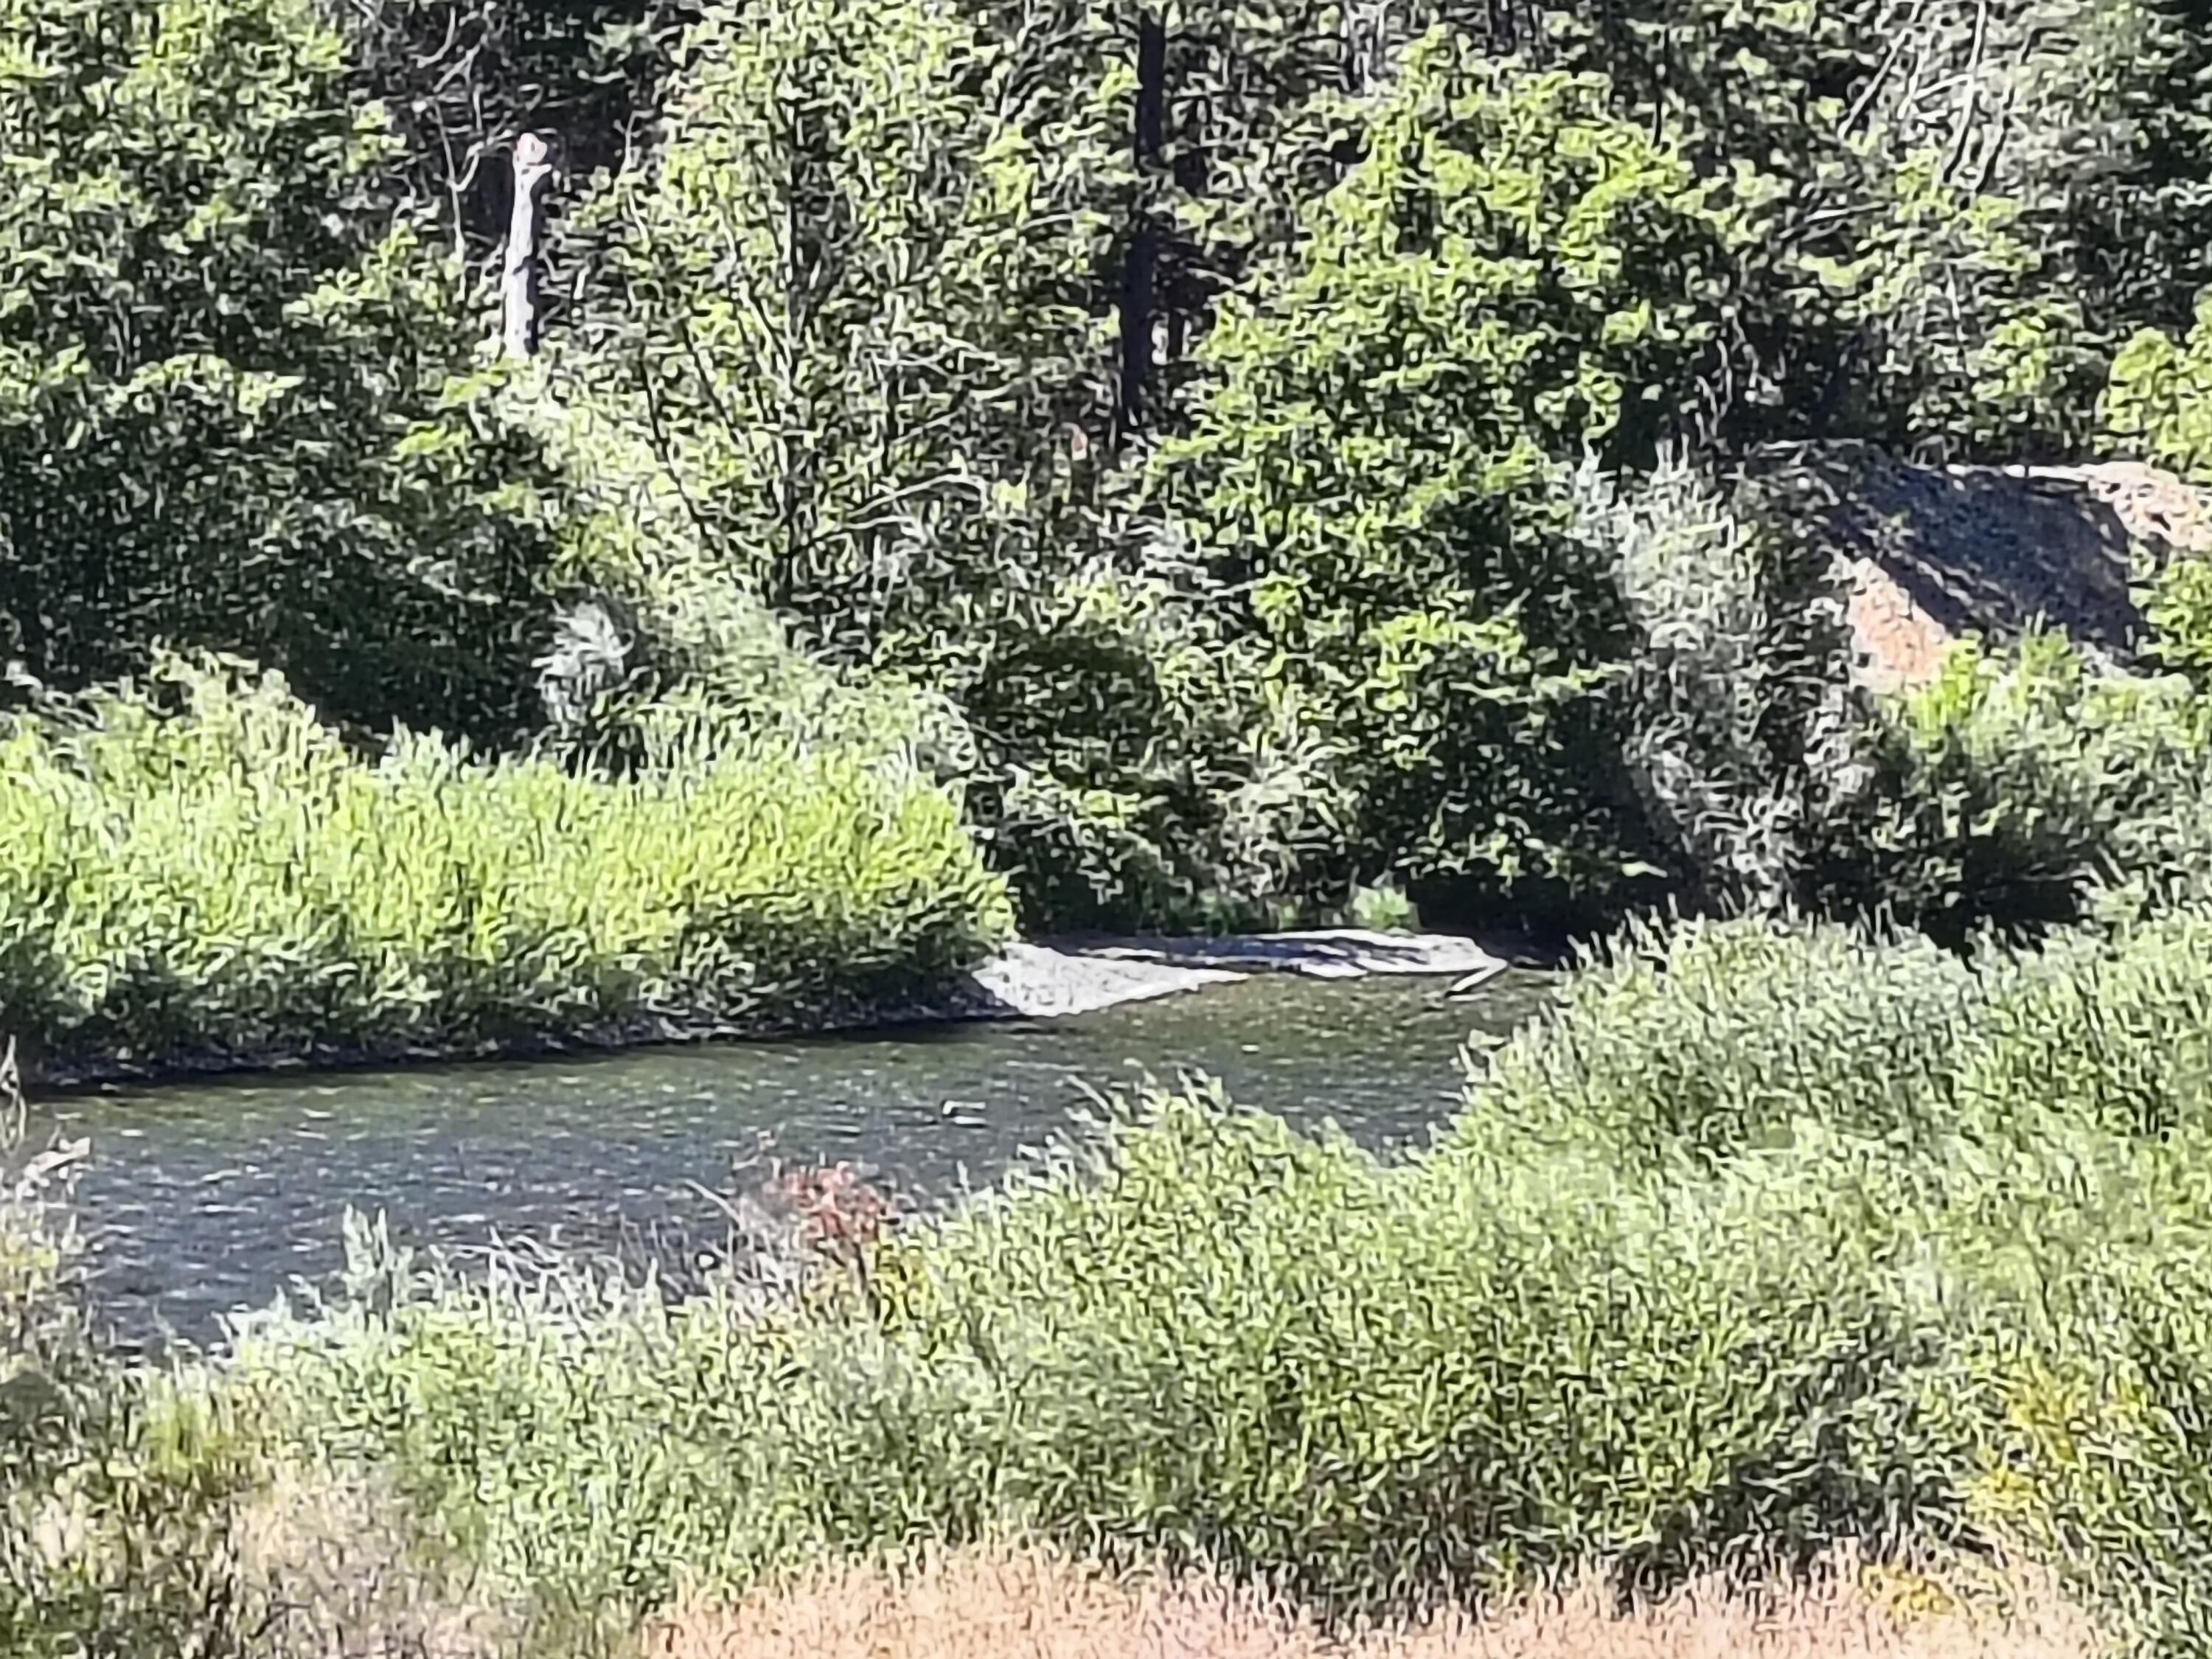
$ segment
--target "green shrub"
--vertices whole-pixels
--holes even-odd
[[[2179,556],[2152,572],[2142,597],[2145,618],[2149,625],[2148,655],[2159,667],[2185,676],[2201,694],[2212,690],[2212,562],[2200,556]]]
[[[1626,487],[1586,463],[1574,478],[1575,535],[1596,547],[1611,564],[1634,623],[1632,665],[1627,677],[1626,762],[1648,817],[1702,902],[1721,907],[1773,908],[1804,899],[1810,846],[1844,800],[1856,709],[1847,689],[1843,608],[1824,560],[1772,518],[1726,495],[1678,453],[1668,453],[1648,477]]]
[[[1949,1489],[1942,1517],[2052,1565],[2078,1594],[2162,1651],[2199,1651],[2212,1614],[2212,1492],[2203,1475],[2212,1450],[2212,1329],[2204,1323],[2203,1242],[2212,1221],[2202,1173],[2211,1150],[2212,914],[2198,904],[2112,933],[2069,933],[2034,953],[1981,951],[1972,967],[1918,939],[1875,940],[1836,929],[1744,921],[1639,936],[1577,986],[1565,1006],[1510,1042],[1478,1078],[1442,1157],[1477,1168],[1546,1146],[1668,1173],[1686,1151],[1713,1194],[1733,1188],[1765,1200],[1769,1183],[1840,1182],[1867,1230],[1851,1246],[1893,1265],[1899,1323],[1936,1336],[1942,1353],[1911,1380],[1917,1466],[1941,1468]]]
[[[82,1654],[158,1652],[195,1658],[227,1653],[231,1504],[242,1485],[241,1468],[228,1449],[204,1434],[204,1416],[189,1412],[149,1415],[144,1389],[96,1340],[86,1297],[86,1259],[70,1218],[67,1149],[26,1158],[12,1045],[0,1048],[0,1645],[25,1659],[70,1659]]]
[[[1346,918],[1352,927],[1381,932],[1419,932],[1420,921],[1417,907],[1398,885],[1388,882],[1355,889]]]
[[[2212,289],[2198,295],[2193,325],[2180,339],[2156,329],[2144,329],[2128,340],[2113,362],[2099,412],[2106,434],[2134,453],[2198,483],[2212,482]]]
[[[1468,1107],[1451,1132],[1458,1143],[1601,1146],[1627,1168],[1662,1166],[1684,1152],[1709,1166],[1789,1141],[1808,1125],[1867,1138],[1904,1155],[1930,1158],[1961,1137],[2002,1133],[2031,1118],[2114,1136],[2151,1138],[2198,1123],[2212,1076],[2212,909],[2185,906],[2108,935],[2070,932],[2027,954],[1984,946],[1967,960],[1914,934],[1880,934],[1822,923],[1748,919],[1660,928],[1638,923],[1589,959],[1558,1006],[1488,1051],[1474,1066]]]
[[[2019,967],[2002,990],[1986,998],[1976,1014],[1972,1051],[1954,1080],[1962,1108],[1972,1121],[1991,1121],[2034,1107],[2117,1137],[2154,1139],[2185,1131],[2193,1136],[2212,1127],[2205,1111],[2212,1103],[2212,913],[2200,904],[2182,908],[2123,931],[2116,940],[2066,938]]]
[[[1462,1141],[1506,1132],[1547,1143],[1601,1146],[1627,1167],[1664,1165],[1686,1149],[1704,1160],[1727,1160],[1750,1148],[1782,1142],[1804,1121],[1927,1148],[1929,1136],[1951,1127],[1948,1085],[1998,969],[1977,969],[1926,939],[1882,940],[1823,924],[1750,919],[1673,927],[1633,924],[1570,982],[1563,1003],[1498,1047],[1477,1066],[1467,1110],[1452,1132]]]
[[[1656,415],[1646,392],[1692,371],[1710,330],[1708,275],[1724,257],[1729,229],[1680,160],[1609,113],[1602,82],[1493,66],[1468,39],[1439,31],[1412,52],[1388,93],[1344,114],[1362,152],[1332,189],[1300,205],[1302,233],[1225,296],[1199,351],[1188,429],[1162,447],[1153,476],[1157,498],[1231,592],[1250,595],[1238,628],[1256,641],[1263,682],[1327,745],[1350,861],[1363,877],[1467,875],[1496,890],[1547,877],[1606,890],[1640,865],[1648,848],[1622,763],[1613,690],[1627,660],[1630,627],[1609,562],[1572,538],[1557,468],[1592,445],[1613,465],[1648,459]]]
[[[1973,1525],[2053,1567],[2073,1593],[2147,1652],[2203,1653],[2212,1622],[2212,1488],[2205,1475],[2212,1462],[2212,1329],[2208,1329],[2203,1169],[2212,1142],[2197,1124],[2148,1139],[2042,1121],[2040,1126],[1958,1163],[1947,1208],[1928,1228],[1951,1264],[1954,1288],[1944,1316],[1955,1330],[1945,1387],[1929,1397],[1929,1430],[1958,1448],[1967,1514]]]
[[[1193,1097],[1158,1099],[1115,1133],[1111,1156],[1087,1182],[1067,1178],[974,1213],[886,1262],[878,1285],[892,1333],[950,1362],[976,1354],[1000,1376],[1013,1422],[990,1443],[999,1485],[1024,1523],[1064,1537],[1094,1527],[1123,1547],[1197,1550],[1248,1569],[1288,1571],[1330,1600],[1371,1603],[1456,1583],[1503,1584],[1538,1569],[1602,1560],[1663,1577],[1762,1543],[1784,1548],[1913,1513],[1921,1498],[1901,1421],[1916,1341],[1885,1301],[1885,1265],[1868,1254],[1882,1197],[1828,1182],[1747,1184],[1722,1194],[1623,1177],[1601,1157],[1441,1158],[1388,1170],[1334,1138],[1310,1142],[1273,1121]]]
[[[1985,923],[2017,936],[2100,914],[2142,913],[2198,893],[2212,830],[2212,749],[2206,705],[2178,679],[2143,679],[2099,672],[2061,635],[2037,632],[2000,651],[1962,642],[1932,684],[1887,701],[1865,747],[1869,777],[1850,807],[1830,818],[1815,859],[1814,890],[1823,909],[1886,916],[1957,945]]]
[[[169,660],[156,693],[101,692],[68,709],[14,723],[0,750],[0,1006],[44,1062],[466,1046],[489,1039],[671,1028],[751,1028],[925,989],[988,951],[1007,929],[1006,899],[978,861],[951,800],[921,778],[865,757],[766,747],[741,751],[676,744],[672,764],[620,783],[531,758],[480,764],[439,739],[404,735],[377,764],[358,763],[272,675],[253,681],[234,665]]]
[[[170,1403],[252,1425],[263,1445],[381,1472],[422,1532],[443,1538],[534,1601],[538,1617],[557,1623],[591,1610],[658,1605],[683,1579],[727,1575],[732,1560],[757,1565],[768,1551],[789,1559],[819,1540],[812,1517],[797,1506],[784,1444],[801,1423],[822,1436],[825,1455],[857,1459],[857,1438],[834,1435],[813,1420],[835,1374],[808,1361],[784,1322],[763,1322],[761,1306],[716,1275],[701,1296],[673,1303],[656,1285],[576,1261],[495,1263],[489,1275],[463,1277],[434,1256],[420,1262],[349,1215],[343,1292],[303,1318],[276,1309],[240,1323],[231,1355],[213,1370],[180,1375]]]

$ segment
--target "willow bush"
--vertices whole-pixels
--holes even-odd
[[[1811,904],[1825,914],[1893,920],[1958,948],[1986,925],[2019,941],[2068,924],[2149,914],[2201,896],[2212,834],[2212,706],[2178,673],[2146,678],[2104,672],[2062,635],[2038,630],[2002,647],[1962,641],[1930,684],[1886,697],[1855,736],[1861,780],[1851,796],[1816,823],[1805,849]]]
[[[1590,968],[1561,1009],[1487,1055],[1442,1159],[1471,1166],[1539,1148],[1722,1183],[1761,1182],[1820,1160],[1881,1174],[1882,1248],[1943,1354],[1917,1385],[1916,1432],[1948,1474],[1950,1522],[2034,1553],[2156,1651],[2203,1652],[2212,1628],[2212,1492],[2203,1474],[2212,1455],[2212,1325],[2204,1319],[2203,1243],[2212,1214],[2202,1173],[2212,1152],[2212,910],[2191,902],[2112,929],[2067,931],[2033,953],[1978,949],[1972,965],[1915,936],[1887,937],[1806,924],[1752,921],[1633,935]]]
[[[1725,490],[1679,451],[1668,451],[1641,481],[1605,473],[1589,458],[1567,486],[1575,510],[1574,537],[1601,550],[1626,603],[1635,631],[1624,688],[1629,715],[1622,750],[1646,817],[1700,901],[1725,907],[1770,908],[1802,900],[1808,848],[1850,798],[1865,709],[1846,688],[1844,610],[1824,559],[1743,492]]]
[[[2032,953],[1984,948],[1964,958],[1915,933],[1881,933],[1785,919],[1634,927],[1588,960],[1556,1012],[1497,1045],[1475,1065],[1469,1105],[1446,1140],[1601,1146],[1623,1164],[1659,1168],[1681,1154],[1705,1168],[1788,1141],[1808,1125],[1857,1135],[1926,1164],[1954,1150],[1959,1139],[2001,1133],[2030,1115],[2129,1139],[2197,1127],[2212,1068],[2204,1031],[2212,1028],[2212,909],[2187,904],[2111,932],[2068,931]]]
[[[549,1600],[652,1607],[686,1586],[738,1590],[778,1566],[911,1542],[1014,1534],[1288,1574],[1339,1608],[1368,1607],[1596,1561],[1649,1585],[1711,1564],[1801,1558],[1841,1537],[2028,1549],[2130,1629],[2168,1645],[2212,1604],[2212,1510],[2202,1476],[2212,1334],[2201,1313],[2205,1088],[2212,915],[2191,910],[2112,935],[2071,934],[2037,954],[1986,951],[1971,965],[1928,945],[1766,919],[1644,933],[1589,973],[1584,988],[1477,1069],[1462,1118],[1430,1152],[1393,1164],[1196,1090],[1113,1111],[1099,1142],[1041,1161],[953,1214],[892,1233],[860,1273],[766,1314],[720,1286],[683,1300],[600,1275],[473,1284],[440,1267],[367,1261],[353,1297],[311,1318],[276,1313],[243,1332],[235,1361],[191,1384],[295,1454],[386,1467],[429,1528]]]
[[[975,859],[951,800],[920,776],[833,750],[671,749],[668,764],[618,781],[532,757],[481,763],[438,737],[403,733],[380,762],[358,761],[273,674],[256,678],[235,662],[170,658],[148,690],[102,692],[10,722],[0,752],[0,1009],[40,1064],[465,1047],[490,1040],[660,1029],[755,1029],[924,988],[989,951],[1009,927],[1004,894]]]
[[[776,1567],[928,1537],[1039,1534],[1132,1557],[1159,1552],[1295,1574],[1309,1591],[1364,1606],[1580,1559],[1625,1559],[1652,1576],[1766,1540],[1853,1534],[1919,1508],[1910,1385],[1920,1346],[1878,1251],[1878,1194],[1847,1204],[1835,1182],[1742,1182],[1705,1203],[1613,1179],[1600,1164],[1388,1170],[1341,1140],[1314,1140],[1212,1099],[1163,1098],[1127,1120],[1100,1169],[1062,1168],[1012,1196],[880,1253],[864,1302],[857,1290],[761,1322],[710,1297],[678,1304],[575,1274],[558,1287],[472,1285],[428,1273],[319,1321],[274,1319],[250,1328],[216,1387],[234,1411],[306,1455],[384,1464],[436,1534],[466,1540],[494,1572],[536,1585],[549,1611],[597,1603],[661,1605],[683,1585],[739,1589]]]
[[[1887,942],[1835,928],[1779,920],[1634,926],[1587,960],[1555,1015],[1522,1030],[1483,1058],[1470,1089],[1471,1103],[1447,1139],[1487,1138],[1509,1130],[1535,1146],[1601,1146],[1624,1167],[1656,1168],[1680,1155],[1707,1164],[1785,1137],[1801,1119],[1875,1135],[1927,1137],[1948,1127],[1939,1102],[1966,1033],[1984,1012],[1996,966],[1976,969],[1922,938]]]
[[[1946,1389],[1930,1399],[1929,1427],[1962,1448],[1967,1513],[1973,1526],[2056,1566],[2075,1592],[2146,1652],[2199,1655],[2212,1646],[2212,1326],[2208,1326],[2202,1171],[2209,1146],[2200,1130],[2163,1146],[2101,1136],[2051,1139],[2039,1159],[1984,1173],[1951,1219],[1951,1255],[1972,1277],[1983,1316],[1958,1339]]]

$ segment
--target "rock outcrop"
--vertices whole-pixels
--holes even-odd
[[[2039,616],[2118,667],[2135,662],[2144,624],[2130,588],[2141,556],[2156,560],[2212,553],[2212,495],[2155,468],[2133,462],[2016,467],[1917,465],[1861,445],[1790,446],[1761,452],[1744,468],[1745,483],[1826,549],[1848,585],[1856,677],[1881,690],[1924,683],[1936,673],[1950,643],[1968,632],[1996,641],[2015,636]]]

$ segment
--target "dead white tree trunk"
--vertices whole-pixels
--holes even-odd
[[[538,252],[543,190],[551,173],[548,146],[541,136],[526,132],[516,142],[513,154],[514,190],[509,232],[506,243],[501,292],[504,350],[508,357],[525,361],[532,355],[537,340]]]

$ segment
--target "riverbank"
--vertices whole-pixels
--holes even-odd
[[[1237,1100],[1314,1133],[1329,1121],[1381,1156],[1401,1155],[1425,1145],[1462,1085],[1461,1045],[1508,1034],[1556,1002],[1555,978],[1512,971],[1456,1000],[1445,979],[1382,975],[1357,981],[1259,974],[1065,1018],[987,1018],[743,1042],[659,1044],[545,1059],[205,1077],[52,1095],[29,1108],[29,1145],[90,1143],[79,1187],[103,1312],[137,1345],[220,1345],[226,1315],[264,1305],[300,1275],[325,1288],[344,1261],[337,1219],[346,1206],[388,1214],[401,1242],[481,1266],[491,1240],[527,1240],[688,1274],[691,1249],[720,1249],[726,1222],[714,1198],[757,1192],[768,1159],[794,1169],[848,1163],[911,1215],[944,1213],[1027,1164],[1040,1146],[1095,1144],[1096,1093],[1189,1075],[1219,1079]]]
[[[1056,1018],[1097,1011],[1122,1003],[1188,992],[1258,975],[1286,973],[1324,980],[1395,975],[1449,976],[1469,990],[1511,966],[1534,965],[1528,945],[1437,933],[1390,933],[1356,927],[1212,937],[1085,935],[1014,945],[968,977],[978,993],[998,1004],[1001,1017]]]
[[[987,869],[953,799],[922,776],[866,753],[740,745],[632,779],[578,771],[544,757],[476,758],[434,738],[410,737],[373,762],[354,753],[279,681],[204,665],[173,665],[181,712],[164,712],[118,692],[89,697],[81,718],[0,725],[0,1040],[15,1039],[27,1083],[46,1088],[244,1070],[376,1065],[702,1036],[836,1028],[941,985],[1000,948],[1016,932],[1004,883]]]
[[[623,1020],[592,1024],[568,1033],[519,1032],[445,1045],[396,1040],[252,1049],[212,1045],[174,1049],[155,1062],[120,1056],[56,1064],[27,1049],[18,1056],[23,1086],[39,1096],[197,1078],[352,1071],[477,1060],[550,1059],[675,1044],[755,1042],[984,1020],[1042,1020],[1072,1018],[1275,973],[1336,981],[1403,975],[1450,978],[1455,989],[1472,990],[1513,966],[1554,964],[1557,956],[1526,941],[1343,928],[1204,938],[1082,936],[1012,944],[975,969],[956,974],[937,989],[889,1000],[843,997],[801,1011],[769,1010],[742,1022],[675,1011],[647,1011]]]
[[[2170,1034],[2212,1030],[2212,911],[1966,962],[1926,944],[1767,921],[1638,932],[1468,1079],[1456,1109],[1404,1103],[1451,1125],[1414,1154],[1385,1158],[1204,1087],[1149,1098],[1079,1161],[830,1257],[792,1316],[762,1322],[732,1286],[684,1295],[582,1264],[477,1275],[364,1248],[343,1302],[264,1322],[180,1382],[192,1419],[301,1463],[371,1469],[402,1498],[406,1535],[465,1541],[469,1570],[527,1593],[548,1653],[579,1654],[560,1617],[738,1607],[794,1571],[986,1532],[1096,1552],[1116,1571],[1158,1553],[1352,1619],[1444,1592],[1516,1589],[1535,1571],[1600,1571],[1613,1593],[1841,1543],[1922,1544],[2023,1562],[2148,1650],[2180,1650],[2212,1608],[2212,1522],[2201,1490],[2207,1358],[2203,1055]]]

